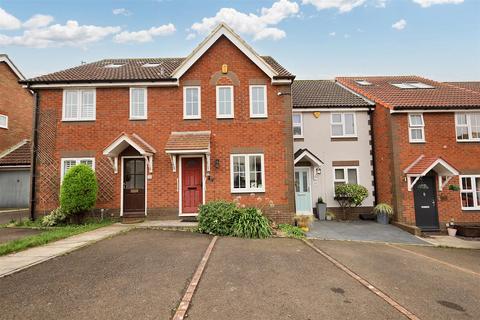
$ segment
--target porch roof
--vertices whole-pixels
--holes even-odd
[[[118,157],[119,154],[128,147],[130,146],[137,150],[141,155],[146,156],[150,156],[156,153],[156,150],[152,147],[146,142],[141,137],[134,133],[130,134],[123,132],[113,140],[113,142],[108,145],[104,150],[103,154],[109,157]]]
[[[445,176],[454,176],[460,174],[455,168],[440,157],[432,156],[428,156],[422,155],[414,161],[411,165],[404,170],[404,173],[408,175],[419,176],[425,176],[429,171],[434,170],[438,175]]]
[[[191,153],[210,153],[210,143],[211,131],[192,131],[190,132],[172,132],[166,144],[165,149],[166,153],[172,154]]]
[[[304,148],[305,149],[300,149],[295,152],[294,157],[294,164],[296,164],[303,159],[306,158],[313,164],[318,167],[325,163],[323,163],[323,161],[310,151],[308,149]]]

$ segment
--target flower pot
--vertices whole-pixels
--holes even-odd
[[[448,234],[450,236],[455,237],[457,232],[457,229],[453,228],[447,228]]]
[[[317,203],[316,207],[317,211],[317,216],[319,220],[325,220],[326,207],[326,203]]]
[[[378,223],[386,225],[389,224],[389,218],[388,214],[384,213],[379,213],[376,215],[377,221]]]
[[[328,221],[331,221],[332,219],[332,217],[330,216],[326,216],[326,220]]]

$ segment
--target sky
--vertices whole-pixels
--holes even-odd
[[[336,76],[383,75],[418,75],[440,81],[480,80],[480,0],[232,0],[138,0],[134,1],[78,0],[0,0],[0,53],[6,53],[27,77],[31,77],[106,58],[171,57],[182,57],[189,54],[218,22],[226,22],[260,54],[272,56],[300,79],[331,79]]]

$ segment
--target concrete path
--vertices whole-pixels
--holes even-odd
[[[8,242],[14,240],[22,238],[28,236],[37,234],[42,232],[42,230],[38,230],[29,228],[0,228],[0,244]]]
[[[58,256],[62,255],[82,247],[125,231],[132,227],[119,224],[113,224],[115,225],[108,226],[60,240],[41,246],[29,249],[8,255],[0,257],[0,278],[19,271],[29,267],[51,259]]]
[[[359,241],[384,242],[391,243],[409,244],[430,245],[430,244],[409,233],[398,228],[392,225],[384,225],[370,221],[345,221],[341,222],[333,221],[314,221],[309,232],[307,234],[308,237],[322,240],[336,240]]]
[[[138,228],[150,228],[167,229],[186,230],[190,230],[195,228],[198,226],[198,222],[190,222],[179,220],[148,220],[143,222],[135,224],[132,224],[133,227]]]
[[[445,236],[430,236],[425,238],[425,241],[436,246],[465,249],[476,249],[480,250],[480,241],[474,240],[465,240],[457,237]]]
[[[0,209],[0,224],[6,224],[13,220],[20,221],[23,219],[25,219],[29,218],[29,212],[28,208],[26,209]]]

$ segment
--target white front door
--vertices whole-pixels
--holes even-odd
[[[297,214],[312,214],[312,200],[311,196],[310,173],[310,168],[307,167],[303,168],[295,168],[295,190],[296,210]]]

